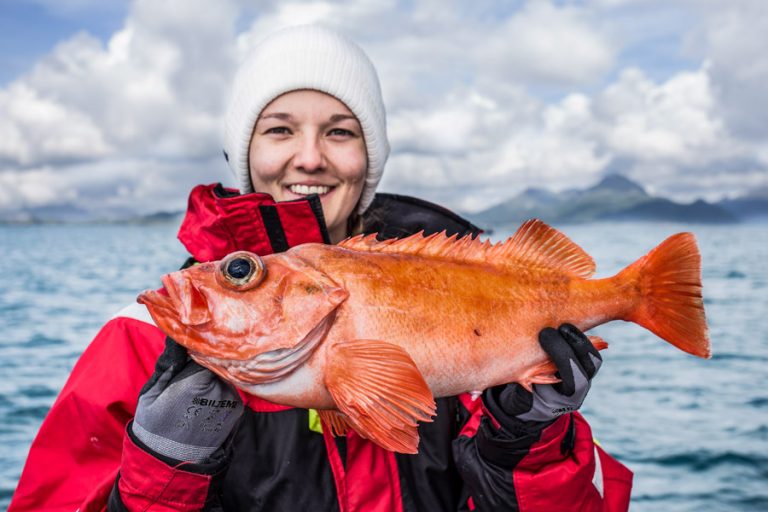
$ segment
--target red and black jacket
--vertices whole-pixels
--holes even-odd
[[[164,346],[165,335],[153,325],[144,307],[135,304],[106,324],[81,357],[35,439],[9,510],[87,511],[108,510],[246,510],[433,511],[465,510],[576,511],[618,511],[628,509],[631,473],[594,444],[588,423],[577,413],[565,415],[528,440],[514,437],[503,427],[504,419],[490,416],[480,399],[474,401],[467,395],[438,399],[436,421],[419,426],[421,441],[418,455],[404,455],[387,451],[353,433],[334,439],[326,430],[310,427],[311,413],[306,410],[281,406],[253,397],[247,397],[245,415],[231,442],[205,464],[172,466],[142,449],[141,443],[125,432],[134,413],[139,391],[147,381]],[[197,261],[210,261],[240,248],[267,255],[306,242],[328,242],[318,197],[278,204],[263,194],[238,195],[219,186],[196,187],[179,237]],[[401,237],[423,230],[428,233],[445,230],[462,236],[478,234],[479,229],[449,211],[417,199],[380,193],[363,219],[365,232],[378,232],[381,238]]]

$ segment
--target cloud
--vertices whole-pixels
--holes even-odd
[[[0,172],[0,202],[3,206],[2,210],[18,210],[46,206],[72,205],[97,217],[127,217],[159,211],[182,210],[186,205],[186,194],[195,184],[222,181],[227,172],[222,158],[217,157],[203,160],[165,160],[148,158],[134,159],[112,159],[70,164],[63,173],[60,167],[49,165],[28,168],[21,172]]]
[[[512,104],[503,104],[472,90],[427,110],[411,110],[397,113],[392,123],[393,145],[397,149],[383,186],[393,190],[400,186],[467,210],[482,208],[533,185],[559,189],[587,186],[605,173],[620,172],[648,185],[656,192],[687,200],[701,197],[714,198],[742,193],[748,183],[755,187],[766,180],[766,162],[752,145],[733,137],[720,113],[712,87],[709,66],[706,62],[699,70],[681,72],[662,82],[654,82],[638,69],[626,68],[616,80],[590,96],[575,92],[556,102],[545,104],[522,92]]]
[[[587,185],[608,172],[621,171],[662,193],[685,197],[735,194],[768,181],[767,113],[761,91],[768,78],[768,58],[754,35],[768,31],[760,0],[729,3],[687,1],[672,6],[659,0],[533,1],[509,4],[483,0],[472,2],[427,0],[418,2],[294,1],[259,2],[258,8],[233,0],[218,2],[215,8],[203,0],[134,1],[121,27],[104,42],[84,31],[59,43],[27,73],[0,90],[0,210],[77,201],[92,209],[149,211],[183,204],[188,191],[196,182],[231,181],[221,156],[221,118],[233,70],[259,40],[278,28],[301,22],[319,22],[343,29],[367,51],[378,68],[387,105],[392,153],[381,189],[418,195],[460,209],[477,210],[532,185],[557,189]],[[70,12],[88,10],[89,0],[67,3]]]
[[[220,120],[229,80],[235,66],[234,25],[238,12],[233,2],[220,2],[214,11],[207,2],[153,2],[142,0],[134,3],[122,28],[105,43],[84,32],[61,42],[27,74],[0,91],[0,171],[6,191],[0,198],[0,207],[5,209],[75,200],[83,201],[89,209],[129,199],[136,210],[165,207],[161,190],[177,204],[186,192],[178,188],[195,184],[188,177],[202,177],[197,164],[220,159]],[[228,176],[209,172],[208,181],[225,180]]]
[[[482,33],[475,46],[475,59],[480,65],[477,71],[483,76],[528,83],[565,84],[593,83],[611,68],[615,57],[615,49],[607,35],[602,34],[595,20],[590,19],[589,11],[571,6],[557,7],[549,2],[536,1],[525,4],[520,11],[503,21],[500,25]]]
[[[768,138],[768,104],[765,100],[765,85],[768,81],[768,56],[766,52],[765,37],[759,35],[768,33],[768,11],[763,0],[746,0],[725,3],[706,0],[703,4],[707,7],[703,12],[704,21],[687,39],[689,52],[702,56],[711,63],[710,74],[717,101],[729,126],[734,133],[755,140]]]
[[[5,115],[0,118],[0,160],[5,160],[23,166],[38,164],[44,162],[64,162],[103,157],[113,150],[105,141],[104,135],[94,120],[85,113],[55,99],[42,97],[37,91],[26,84],[17,82],[5,90],[0,90],[0,109]]]
[[[123,28],[112,36],[106,46],[90,35],[83,33],[61,43],[47,56],[37,64],[30,74],[11,84],[9,92],[32,97],[41,105],[46,105],[51,116],[36,121],[43,125],[53,124],[63,111],[70,119],[67,127],[91,135],[83,143],[76,156],[83,158],[100,158],[106,156],[207,156],[219,147],[219,119],[228,79],[234,64],[232,58],[233,28],[236,10],[222,1],[216,10],[205,9],[206,2],[184,2],[184,9],[170,2],[135,2]],[[26,137],[27,161],[46,162],[50,154],[35,138]],[[24,123],[23,113],[11,112],[9,123]]]
[[[618,81],[607,88],[597,97],[595,108],[600,121],[606,125],[605,145],[618,156],[640,161],[662,161],[689,166],[706,163],[711,160],[729,156],[737,151],[736,144],[730,137],[723,121],[718,115],[711,87],[707,65],[695,72],[680,72],[662,84],[655,84],[638,69],[627,69],[621,75]]]
[[[525,187],[546,185],[564,188],[590,181],[607,163],[606,157],[599,154],[594,134],[582,128],[593,122],[588,97],[578,94],[570,95],[557,104],[547,105],[521,91],[512,102],[501,103],[470,88],[447,96],[443,104],[424,110],[397,111],[391,123],[392,143],[395,150],[382,186],[393,191],[402,188],[440,202],[449,202],[455,207],[466,210],[476,209],[501,200]]]

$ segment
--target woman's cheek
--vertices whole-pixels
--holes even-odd
[[[364,152],[361,156],[360,151],[350,151],[345,160],[347,164],[345,167],[346,175],[348,181],[355,182],[363,180],[365,176],[367,168],[367,156]]]
[[[257,157],[250,160],[250,171],[253,183],[264,183],[276,180],[280,177],[281,168],[276,160],[262,157]]]

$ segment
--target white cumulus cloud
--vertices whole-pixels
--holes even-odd
[[[221,120],[234,67],[260,39],[282,26],[315,21],[344,30],[367,51],[378,68],[387,105],[392,153],[382,184],[384,190],[415,194],[462,210],[480,209],[532,185],[557,189],[589,185],[606,172],[621,171],[659,192],[686,198],[739,193],[766,185],[768,114],[762,95],[768,76],[768,59],[759,34],[768,33],[768,16],[760,0],[728,2],[686,0],[672,4],[658,0],[531,1],[516,3],[423,0],[418,2],[273,0],[250,4],[230,0],[214,3],[201,0],[134,1],[120,29],[103,41],[84,31],[59,43],[28,72],[0,89],[0,210],[72,202],[107,211],[148,211],[182,207],[189,188],[197,182],[232,181],[221,156]],[[66,4],[75,11],[89,8],[89,0]]]

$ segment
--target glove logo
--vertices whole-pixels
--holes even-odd
[[[205,406],[217,408],[225,408],[236,409],[240,403],[235,400],[220,400],[210,399],[202,397],[193,397],[192,403],[195,405]]]

